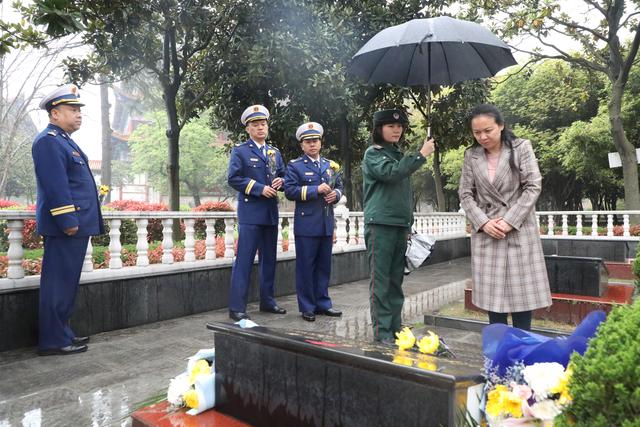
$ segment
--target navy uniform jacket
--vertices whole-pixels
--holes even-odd
[[[277,197],[271,198],[266,198],[261,195],[265,185],[270,185],[273,178],[278,177],[284,177],[284,164],[279,150],[273,146],[265,144],[266,151],[273,150],[275,163],[275,176],[272,177],[274,171],[270,171],[269,162],[261,153],[254,141],[250,139],[244,143],[236,144],[231,153],[228,174],[228,184],[238,192],[238,223],[243,224],[278,226],[278,212]]]
[[[323,183],[330,184],[330,170],[328,173],[330,162],[321,156],[319,169],[306,154],[289,162],[284,185],[286,198],[296,201],[294,225],[294,235],[299,236],[333,236],[334,223],[333,206],[327,206],[323,195],[317,192],[318,186]],[[343,196],[343,185],[339,176],[333,186],[337,193],[336,203]]]
[[[103,223],[95,181],[88,164],[88,159],[67,133],[55,125],[49,124],[47,128],[36,137],[32,147],[32,155],[34,163],[37,182],[37,207],[36,212],[37,230],[40,235],[49,236],[65,236],[63,230],[78,226],[77,236],[85,236],[98,235],[104,233]]]

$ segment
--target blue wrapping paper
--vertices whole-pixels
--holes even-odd
[[[485,327],[482,332],[483,338],[483,354],[491,363],[491,368],[498,368],[498,375],[504,375],[507,369],[521,360],[526,366],[536,363],[547,362],[556,362],[561,364],[566,368],[572,353],[577,352],[582,355],[586,350],[589,339],[595,335],[598,325],[607,317],[603,311],[599,310],[588,314],[570,336],[566,337],[551,338],[502,324],[493,324]]]

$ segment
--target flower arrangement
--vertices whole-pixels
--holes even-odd
[[[167,400],[173,409],[185,407],[190,409],[186,413],[192,415],[196,415],[215,406],[215,381],[214,358],[215,353],[214,349],[201,350],[189,359],[186,371],[170,380],[170,384],[167,393]]]
[[[273,181],[276,177],[277,172],[277,168],[276,151],[273,149],[268,149],[267,152],[268,167],[270,175],[271,175],[271,181]]]
[[[489,426],[522,425],[553,425],[554,418],[562,413],[565,407],[571,403],[572,399],[569,393],[568,384],[572,374],[571,365],[566,370],[562,364],[554,362],[535,363],[527,366],[520,362],[508,368],[503,376],[499,375],[497,369],[491,368],[491,364],[487,362],[484,375],[486,379],[485,391],[486,403],[484,410]]]
[[[417,339],[412,330],[408,327],[404,327],[401,331],[396,333],[396,339],[395,343],[400,351],[413,350],[425,354],[440,356],[455,356],[441,337],[431,331],[427,331],[427,334]]]
[[[107,185],[99,185],[97,188],[98,192],[98,196],[100,204],[102,204],[106,196],[109,192],[110,191],[110,187]]]
[[[332,189],[335,188],[336,183],[339,177],[341,176],[342,172],[340,165],[336,162],[332,160],[330,160],[330,164],[329,168],[326,173],[327,173],[329,177],[329,181],[328,184]]]

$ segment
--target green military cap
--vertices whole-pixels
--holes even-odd
[[[373,126],[374,126],[392,123],[400,123],[407,126],[409,122],[406,114],[403,110],[397,109],[387,109],[378,111],[373,115]]]

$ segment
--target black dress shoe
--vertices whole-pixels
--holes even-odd
[[[342,312],[338,310],[332,309],[334,308],[330,308],[326,310],[317,310],[316,309],[315,314],[324,315],[331,317],[340,317],[342,314]]]
[[[379,340],[378,340],[381,344],[385,346],[394,347],[396,346],[395,339],[391,338],[383,338]]]
[[[286,314],[286,310],[276,305],[272,307],[262,307],[261,305],[260,310],[262,312],[266,312],[274,314]]]
[[[90,339],[90,337],[88,336],[80,337],[76,336],[73,340],[73,344],[78,345],[84,345],[89,343]]]
[[[310,322],[311,322],[315,321],[315,317],[314,313],[308,312],[303,312],[302,315],[303,320]]]
[[[250,318],[247,313],[243,312],[239,312],[229,311],[229,316],[232,320],[239,321],[243,319],[250,319]]]
[[[72,344],[72,345],[60,348],[42,349],[38,350],[38,355],[42,356],[61,355],[66,355],[80,353],[87,351],[88,347],[87,345],[78,345]]]

